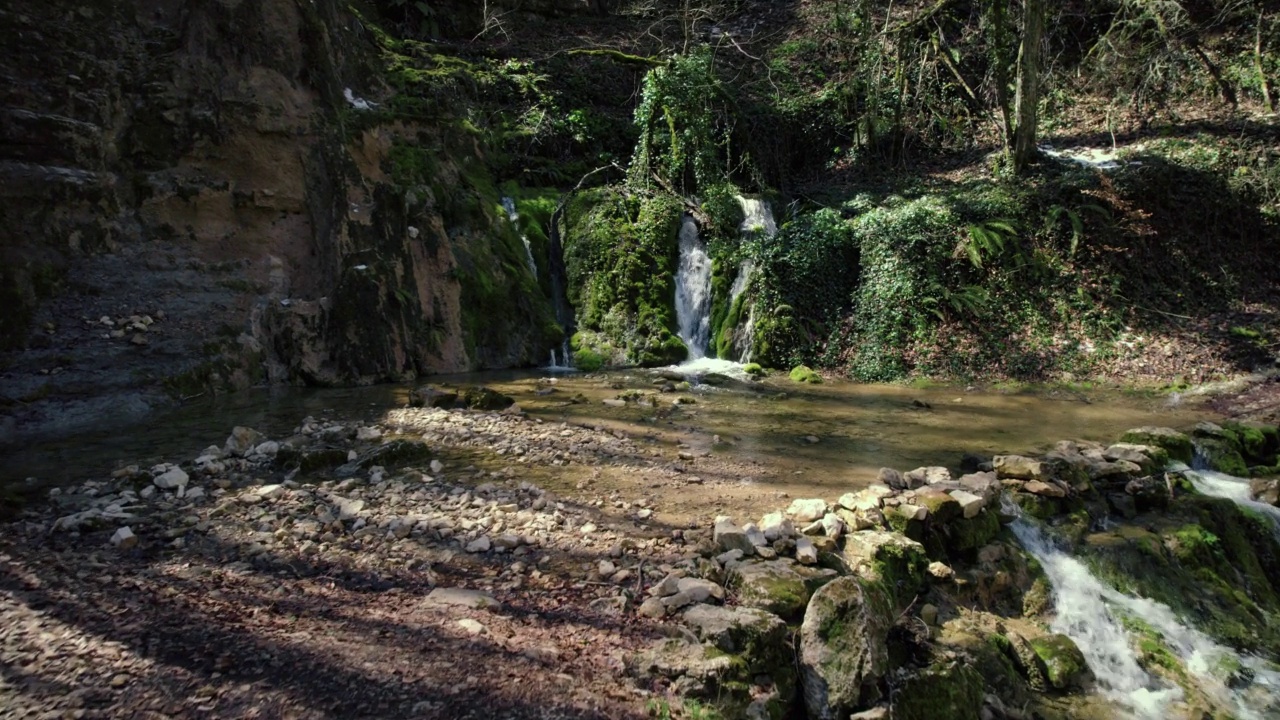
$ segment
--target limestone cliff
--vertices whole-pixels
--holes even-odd
[[[0,10],[0,215],[0,443],[76,428],[112,417],[140,416],[164,399],[244,387],[257,382],[357,384],[410,379],[425,374],[522,365],[541,360],[560,339],[549,305],[524,262],[520,240],[501,211],[481,140],[445,114],[408,120],[380,110],[396,92],[384,80],[376,28],[339,0],[138,0],[107,4],[54,0],[16,3]]]

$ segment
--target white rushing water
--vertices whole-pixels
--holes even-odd
[[[1183,697],[1183,692],[1149,673],[1138,664],[1133,648],[1133,639],[1120,620],[1126,616],[1139,619],[1160,635],[1163,642],[1183,663],[1203,694],[1241,720],[1275,717],[1274,699],[1280,691],[1280,675],[1258,658],[1240,655],[1197,630],[1184,624],[1168,606],[1145,598],[1126,595],[1103,583],[1080,561],[1058,548],[1039,526],[1020,517],[1010,526],[1024,548],[1039,560],[1052,585],[1055,616],[1050,628],[1071,638],[1081,650],[1103,693],[1137,719],[1160,720],[1170,716],[1171,705]],[[1246,668],[1253,674],[1252,685],[1237,689],[1228,686],[1219,669],[1234,666]]]
[[[501,204],[506,212],[511,223],[518,230],[519,215],[513,198],[504,196],[501,200]],[[536,263],[532,251],[531,243],[525,234],[521,233],[520,237],[523,243],[525,251],[527,264],[533,276],[537,278],[538,273]]]
[[[690,216],[685,215],[679,235],[679,263],[676,275],[676,311],[679,336],[689,349],[689,361],[695,361],[706,357],[710,339],[711,276],[712,264],[699,238],[697,222]]]

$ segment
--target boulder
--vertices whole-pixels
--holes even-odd
[[[792,537],[795,533],[795,529],[791,520],[787,518],[780,512],[774,512],[765,515],[762,519],[760,525],[760,529],[766,539],[770,542],[780,539]]]
[[[818,561],[818,552],[812,540],[807,537],[801,536],[795,540],[795,557],[797,561],[803,565],[816,565]]]
[[[986,505],[987,501],[986,497],[969,492],[965,490],[952,490],[950,495],[960,507],[962,517],[968,519],[976,517]]]
[[[186,472],[178,468],[174,467],[156,476],[153,481],[155,487],[166,490],[176,490],[181,488],[185,488],[189,481],[189,477]]]
[[[1257,501],[1274,506],[1280,506],[1280,479],[1268,479],[1256,478],[1250,481],[1250,488],[1252,497]]]
[[[839,553],[835,557],[842,571],[882,583],[895,602],[908,601],[925,586],[925,573],[929,562],[923,545],[898,533],[879,531],[864,531],[846,535]]]
[[[713,534],[713,541],[719,549],[726,552],[734,550],[738,550],[747,556],[754,553],[756,544],[752,542],[745,531],[739,527],[727,516],[716,517]]]
[[[1092,678],[1092,674],[1080,649],[1068,636],[1060,634],[1052,634],[1030,640],[1030,644],[1051,687],[1058,690],[1064,690],[1081,687]]]
[[[878,471],[877,478],[877,482],[892,489],[899,490],[907,489],[907,485],[906,481],[898,470],[891,468],[882,468]]]
[[[1247,464],[1242,455],[1238,443],[1233,439],[1226,439],[1214,436],[1197,437],[1195,444],[1196,452],[1203,461],[1204,465],[1213,470],[1237,477],[1248,477],[1250,473]]]
[[[1169,489],[1165,481],[1159,478],[1149,476],[1132,480],[1125,486],[1125,492],[1134,498],[1137,511],[1141,512],[1150,509],[1157,509],[1166,507],[1170,499]]]
[[[493,411],[506,409],[514,404],[514,399],[484,386],[473,386],[465,389],[461,395],[462,404],[466,407],[475,410]]]
[[[818,497],[808,499],[794,499],[786,510],[786,514],[792,517],[797,523],[809,523],[822,518],[826,513],[827,509],[826,502]]]
[[[1120,439],[1121,443],[1156,446],[1162,448],[1168,452],[1170,458],[1190,465],[1194,455],[1194,448],[1191,438],[1185,434],[1167,427],[1144,426],[1127,431]]]
[[[960,503],[947,492],[932,486],[927,486],[916,491],[915,504],[928,510],[927,516],[935,526],[947,523],[963,515]]]
[[[800,669],[802,693],[809,718],[816,720],[845,720],[854,709],[879,699],[878,683],[888,669],[889,657],[887,637],[895,618],[892,602],[879,586],[856,577],[847,576],[838,578],[820,588],[810,600],[800,631]]]
[[[427,385],[412,390],[409,397],[409,405],[413,407],[452,408],[457,404],[458,392],[443,390]]]
[[[1152,473],[1163,469],[1168,465],[1170,457],[1168,451],[1161,447],[1149,445],[1126,443],[1117,443],[1107,447],[1103,452],[1103,459],[1114,462],[1124,461],[1134,463],[1141,467],[1143,472]]]
[[[697,603],[683,612],[682,619],[693,631],[700,641],[708,643],[726,653],[747,655],[757,658],[764,656],[779,656],[783,658],[791,654],[784,649],[789,644],[786,624],[777,616],[757,608],[737,607],[733,608]]]
[[[1067,491],[1057,484],[1053,482],[1030,481],[1026,483],[1024,487],[1025,492],[1041,496],[1053,498],[1063,498],[1067,496]]]
[[[909,671],[897,679],[893,720],[981,720],[986,683],[981,674],[968,663],[958,662],[940,662],[925,668]]]
[[[737,563],[730,567],[728,585],[736,591],[739,604],[743,606],[757,608],[777,615],[788,620],[799,620],[814,590],[837,576],[834,570],[799,566],[787,560],[753,561]]]
[[[1001,485],[995,472],[977,472],[964,475],[959,478],[958,482],[962,489],[987,499],[997,497],[1001,490]]]

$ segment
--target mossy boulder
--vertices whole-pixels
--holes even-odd
[[[412,407],[452,408],[457,404],[458,392],[449,390],[443,390],[430,386],[424,386],[415,389],[410,393],[409,404]]]
[[[946,527],[946,545],[949,550],[964,552],[974,550],[991,542],[999,534],[1001,527],[997,514],[990,510],[985,510],[972,518],[959,518],[955,520]]]
[[[730,569],[728,584],[731,589],[736,590],[739,604],[746,607],[757,608],[777,615],[787,620],[800,620],[814,590],[836,577],[836,571],[824,568],[809,568],[796,565],[787,559],[766,561],[749,561],[734,564]]]
[[[1127,431],[1120,439],[1121,443],[1140,445],[1150,445],[1162,448],[1169,453],[1170,458],[1190,465],[1194,456],[1194,446],[1190,437],[1184,433],[1167,427],[1145,426]]]
[[[847,718],[852,711],[879,698],[878,684],[889,668],[888,634],[896,615],[892,600],[877,583],[846,575],[826,584],[812,596],[800,632],[800,674],[803,699],[810,719],[830,720]]]
[[[588,348],[582,348],[573,353],[573,364],[575,368],[584,372],[593,372],[601,369],[605,364],[605,358],[600,353]]]
[[[1008,496],[1012,502],[1020,508],[1022,512],[1029,516],[1044,520],[1052,518],[1059,514],[1062,510],[1062,505],[1054,498],[1027,492],[1011,492]]]
[[[1030,640],[1030,645],[1034,651],[1049,683],[1054,689],[1063,690],[1081,687],[1091,679],[1092,674],[1080,649],[1068,636],[1060,634],[1051,634]]]
[[[800,365],[793,368],[790,372],[789,376],[792,381],[797,383],[818,384],[822,383],[822,377],[812,369],[804,365]]]
[[[1249,477],[1249,468],[1241,454],[1237,443],[1232,440],[1219,437],[1198,437],[1196,441],[1196,449],[1205,466],[1215,471],[1238,477]]]
[[[743,372],[752,377],[760,377],[766,374],[763,367],[757,363],[746,363],[743,367]]]
[[[672,680],[672,688],[687,698],[699,701],[726,718],[753,717],[781,720],[786,708],[793,704],[796,688],[794,650],[789,629],[781,619],[769,613],[753,608],[735,608],[698,604],[685,611],[681,618],[700,642],[694,643],[678,639],[661,642],[632,658],[631,671],[645,677],[660,677]],[[765,677],[772,689],[762,696],[755,693]]]
[[[468,408],[475,410],[494,411],[506,409],[514,404],[514,399],[489,388],[481,386],[465,388],[461,395],[461,402]]]
[[[925,585],[929,559],[922,544],[898,533],[872,530],[850,533],[843,537],[839,552],[831,556],[841,571],[856,574],[869,581],[880,583],[896,606],[900,606],[911,600]]]
[[[894,720],[979,720],[985,694],[985,685],[982,675],[968,663],[958,662],[939,662],[925,668],[909,672],[897,684],[897,691],[894,697]]]

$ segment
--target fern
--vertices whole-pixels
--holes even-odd
[[[1087,212],[1095,214],[1105,222],[1110,222],[1112,216],[1109,210],[1101,205],[1093,204],[1084,204],[1075,209],[1068,208],[1061,205],[1055,205],[1050,208],[1046,222],[1046,231],[1051,232],[1056,229],[1061,218],[1066,217],[1071,228],[1071,234],[1068,257],[1074,257],[1085,231],[1085,225],[1081,212]]]
[[[1002,219],[995,219],[967,226],[965,235],[957,248],[957,255],[965,255],[976,268],[982,269],[985,262],[1004,255],[1011,239],[1016,239],[1018,232],[1012,220]]]

